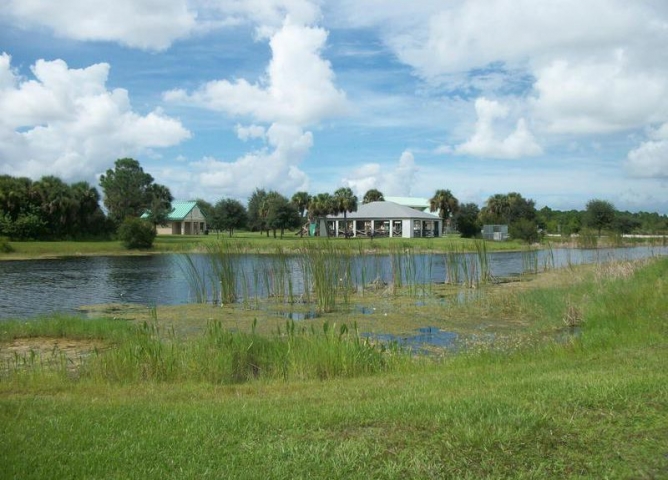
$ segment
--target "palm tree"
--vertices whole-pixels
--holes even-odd
[[[328,193],[320,193],[311,197],[308,206],[308,214],[310,222],[316,222],[318,218],[323,217],[329,214],[333,213],[333,197]]]
[[[443,228],[449,221],[451,216],[457,213],[459,209],[459,200],[448,190],[438,189],[430,200],[430,211],[433,212],[440,210],[439,215],[442,221]]]
[[[311,198],[308,192],[303,191],[299,191],[294,194],[291,198],[290,203],[294,205],[299,213],[300,219],[304,218],[306,214]],[[308,230],[308,223],[300,228],[299,234],[301,238]]]
[[[363,204],[366,204],[377,201],[384,201],[384,197],[383,193],[379,191],[380,190],[373,188],[375,189],[371,189],[366,192],[363,198]]]
[[[335,214],[344,213],[344,223],[346,230],[346,238],[348,238],[347,221],[347,213],[356,211],[358,199],[353,193],[351,189],[347,187],[343,187],[335,190],[333,197],[333,213]]]
[[[318,218],[333,213],[333,200],[332,196],[328,193],[321,193],[311,197],[308,207],[309,217],[314,221]]]
[[[507,194],[494,194],[488,198],[484,207],[481,212],[481,216],[486,223],[508,223],[508,219],[510,211],[510,202]]]
[[[300,217],[304,217],[309,204],[311,199],[310,195],[304,191],[299,191],[294,194],[291,198],[291,202],[297,209],[300,215]]]

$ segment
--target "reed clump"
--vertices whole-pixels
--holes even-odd
[[[593,232],[589,230],[584,229],[580,231],[577,237],[576,243],[578,248],[587,249],[593,249],[597,248],[598,244],[598,239],[597,235]]]
[[[150,319],[137,324],[119,321],[108,336],[95,333],[96,342],[88,342],[88,350],[74,357],[56,349],[29,348],[12,355],[6,343],[0,349],[0,378],[59,378],[63,381],[87,381],[106,384],[169,383],[200,382],[215,384],[236,384],[260,380],[297,380],[347,378],[392,371],[401,365],[410,363],[409,353],[378,343],[374,343],[360,335],[356,325],[325,323],[320,327],[302,324],[289,320],[272,334],[257,334],[255,320],[249,332],[235,331],[225,327],[220,320],[210,319],[202,333],[186,337],[177,335],[173,327],[159,321],[156,308],[150,308]],[[80,318],[63,318],[58,322],[62,325],[72,324],[70,344],[78,333]],[[15,334],[28,346],[32,345],[25,336],[28,332],[16,330]],[[87,321],[91,332],[96,332],[95,321]],[[42,334],[56,331],[47,327]],[[42,339],[41,345],[50,345]]]

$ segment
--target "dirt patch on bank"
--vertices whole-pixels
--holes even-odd
[[[4,364],[15,368],[37,366],[54,366],[65,365],[68,370],[73,371],[77,369],[85,359],[91,355],[108,349],[109,345],[100,340],[39,337],[31,337],[29,338],[18,338],[6,343],[0,343],[0,361]]]

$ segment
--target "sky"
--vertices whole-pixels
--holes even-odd
[[[4,0],[0,5],[0,173],[37,179],[52,174],[68,182],[85,180],[96,186],[99,178],[118,158],[133,157],[178,200],[234,198],[245,201],[257,187],[290,195],[301,189],[313,194],[349,187],[361,198],[372,187],[389,196],[431,197],[437,189],[449,189],[461,201],[482,205],[492,194],[515,192],[557,210],[584,209],[588,199],[605,199],[621,210],[668,213],[668,2],[662,0],[417,0],[410,2],[382,0],[21,0]]]

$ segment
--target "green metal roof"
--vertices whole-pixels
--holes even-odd
[[[196,206],[196,201],[172,201],[172,210],[167,218],[170,221],[179,221],[184,219]]]
[[[196,201],[172,201],[172,210],[167,217],[167,221],[182,221],[196,206]],[[145,219],[149,217],[149,213],[148,211],[141,215],[141,219]]]

